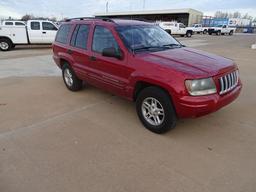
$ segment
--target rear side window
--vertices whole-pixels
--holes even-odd
[[[40,30],[40,22],[31,22],[31,29],[34,30]]]
[[[92,50],[96,52],[101,53],[103,52],[103,49],[108,48],[115,48],[117,51],[119,48],[118,43],[116,41],[111,31],[108,29],[104,27],[100,26],[96,26],[95,29],[93,37],[93,41]]]
[[[68,40],[68,36],[71,29],[71,24],[64,24],[66,25],[61,25],[61,27],[60,27],[56,36],[56,41],[61,43],[66,44]]]
[[[52,23],[46,22],[42,22],[43,31],[44,30],[50,30],[57,31],[57,29]]]
[[[77,25],[73,33],[71,41],[71,45],[78,48],[87,49],[87,44],[89,32],[89,25],[85,25],[83,24],[81,25]]]
[[[5,25],[13,25],[13,22],[5,22]]]
[[[15,25],[18,26],[24,26],[25,24],[21,22],[15,22]]]

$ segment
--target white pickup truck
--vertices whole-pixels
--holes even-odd
[[[185,36],[187,37],[191,37],[193,33],[194,32],[190,29],[187,29],[185,25],[183,23],[171,22],[161,22],[160,21],[159,26],[162,28],[167,32],[172,35],[179,35],[183,37]]]
[[[5,25],[0,25],[0,50],[5,51],[7,51],[15,47],[15,45],[19,45],[21,44],[25,45],[32,44],[50,44],[54,41],[58,28],[53,22],[46,20],[29,20],[26,25],[6,25],[6,22]]]
[[[210,35],[214,34],[219,35],[224,35],[226,34],[233,35],[234,31],[235,33],[236,28],[232,28],[227,25],[219,25],[215,27],[210,27],[208,30],[208,34]]]
[[[206,34],[208,32],[208,28],[207,27],[203,27],[202,24],[194,24],[190,27],[187,27],[187,29],[189,29],[193,31],[193,33],[201,33]]]

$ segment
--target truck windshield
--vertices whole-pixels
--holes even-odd
[[[183,46],[176,40],[166,32],[164,30],[157,26],[150,25],[144,26],[140,25],[136,25],[134,26],[120,26],[116,27],[116,29],[124,43],[126,47],[130,50],[134,52],[151,51],[161,51],[166,49],[179,48]]]

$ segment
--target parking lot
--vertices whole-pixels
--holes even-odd
[[[38,192],[42,191],[55,192],[86,191],[90,192],[139,191],[154,192],[158,191],[213,192],[256,192],[256,101],[255,97],[256,79],[256,51],[251,49],[251,44],[256,43],[256,35],[235,34],[234,36],[222,36],[196,35],[191,38],[177,38],[185,45],[218,54],[232,59],[238,64],[243,85],[243,89],[239,98],[233,103],[217,112],[198,119],[181,119],[175,129],[164,135],[153,134],[143,127],[136,115],[135,104],[88,85],[80,92],[74,93],[67,90],[62,80],[61,73],[52,60],[52,52],[49,46],[37,47],[18,47],[14,50],[9,52],[0,52],[0,192]]]

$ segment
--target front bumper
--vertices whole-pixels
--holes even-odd
[[[241,83],[239,84],[238,84],[236,88],[224,95],[220,95],[217,93],[212,95],[204,96],[184,96],[175,101],[175,104],[176,112],[179,118],[193,118],[203,116],[216,111],[234,101],[239,95],[241,91],[242,87]]]

